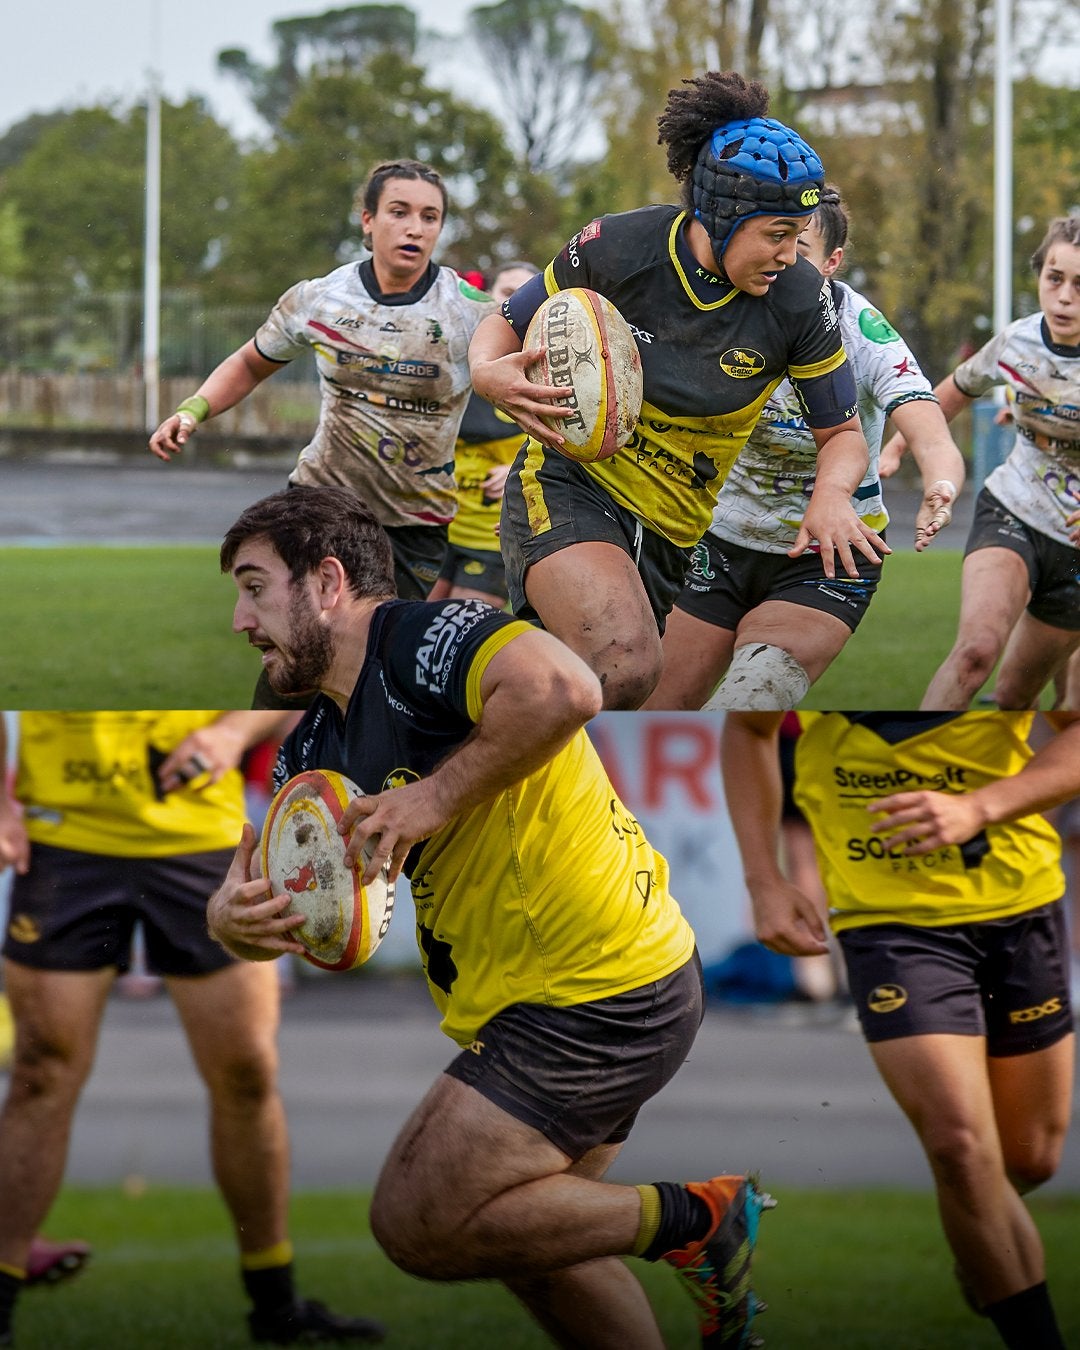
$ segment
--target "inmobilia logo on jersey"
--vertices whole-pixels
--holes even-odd
[[[755,350],[744,348],[735,348],[724,352],[719,359],[720,368],[728,375],[734,378],[745,378],[760,374],[764,370],[765,362],[763,355]]]

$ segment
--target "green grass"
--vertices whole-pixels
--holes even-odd
[[[48,708],[249,707],[260,664],[243,639],[229,631],[235,594],[232,582],[219,574],[215,546],[163,546],[159,547],[0,548],[4,622],[0,654],[0,706],[21,709]],[[899,553],[888,559],[881,587],[859,629],[807,698],[804,706],[822,709],[916,708],[931,676],[952,645],[959,611],[961,554],[957,552]]]
[[[0,574],[3,578],[3,633],[0,642],[0,706],[19,709],[54,708],[248,708],[259,670],[257,655],[230,628],[235,589],[231,580],[220,575],[214,546],[128,547],[0,548]]]
[[[924,1192],[785,1191],[775,1212],[764,1218],[754,1283],[770,1306],[760,1325],[770,1347],[780,1350],[879,1350],[884,1345],[923,1350],[1001,1350],[991,1327],[968,1312],[957,1292],[932,1197]],[[47,1225],[52,1236],[79,1235],[93,1242],[96,1254],[86,1272],[63,1287],[25,1293],[17,1315],[18,1346],[74,1349],[228,1350],[248,1346],[235,1254],[224,1209],[214,1191],[153,1188],[133,1195],[114,1189],[65,1189]],[[337,1195],[306,1193],[294,1196],[292,1225],[301,1291],[338,1309],[380,1317],[391,1329],[388,1350],[541,1350],[550,1344],[503,1288],[486,1283],[435,1285],[419,1282],[393,1269],[375,1245],[366,1224],[367,1195],[345,1191]],[[1066,1344],[1080,1345],[1080,1283],[1074,1277],[1080,1254],[1080,1197],[1036,1197],[1031,1206],[1047,1246],[1049,1278]],[[697,1345],[692,1305],[669,1268],[634,1261],[631,1266],[647,1288],[670,1350],[689,1350]]]
[[[862,622],[837,659],[814,686],[804,703],[807,708],[848,710],[917,708],[931,677],[952,646],[958,623],[962,556],[959,551],[930,552],[920,555],[908,551],[887,558],[880,586]]]

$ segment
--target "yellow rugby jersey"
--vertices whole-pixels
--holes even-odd
[[[161,857],[237,846],[245,818],[242,774],[233,769],[215,785],[184,785],[162,797],[153,768],[189,734],[218,718],[216,711],[21,712],[15,791],[25,810],[25,824],[30,841],[89,853],[121,857]]]
[[[455,448],[455,476],[457,484],[457,511],[448,528],[448,542],[462,548],[499,553],[500,547],[497,531],[500,519],[502,496],[490,499],[485,496],[483,484],[492,468],[512,463],[525,436],[519,427],[475,392],[470,399]]]
[[[835,930],[893,921],[928,927],[1009,917],[1059,899],[1065,890],[1058,834],[1040,813],[1007,824],[991,825],[964,845],[943,847],[913,858],[891,849],[869,828],[876,817],[866,809],[870,801],[900,792],[924,790],[964,793],[1019,772],[1032,757],[1027,739],[1035,714],[987,711],[960,713],[798,713],[803,730],[796,743],[795,799],[812,827],[820,870],[830,905],[830,920]]]
[[[407,866],[415,905],[417,939],[430,989],[446,1033],[462,1046],[470,1045],[485,1022],[513,1002],[567,1006],[624,992],[671,974],[693,955],[694,935],[670,893],[667,864],[620,801],[583,729],[549,763],[491,800],[463,813],[412,850]],[[371,794],[424,777],[470,735],[481,714],[480,681],[493,656],[530,626],[475,601],[395,602],[375,610],[364,664],[344,717],[331,699],[319,697],[282,748],[274,775],[277,783],[307,768],[336,769]]]

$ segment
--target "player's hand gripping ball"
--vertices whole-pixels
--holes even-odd
[[[273,894],[290,893],[293,898],[284,913],[305,914],[306,922],[291,934],[305,949],[304,958],[321,969],[340,971],[356,968],[372,956],[388,930],[394,907],[394,889],[385,866],[374,882],[364,887],[361,880],[364,863],[355,869],[346,865],[344,858],[347,842],[337,828],[350,800],[361,792],[351,780],[335,771],[311,770],[296,775],[283,785],[270,804],[263,830],[261,851],[262,873],[271,883]],[[364,860],[371,860],[370,844],[363,850]]]
[[[608,458],[630,441],[641,412],[643,390],[640,354],[631,329],[614,305],[596,292],[585,288],[570,288],[548,297],[535,313],[525,336],[524,351],[546,348],[545,355],[526,369],[527,378],[535,384],[565,386],[566,394],[555,405],[571,409],[570,417],[542,419],[565,438],[560,452],[583,463]]]

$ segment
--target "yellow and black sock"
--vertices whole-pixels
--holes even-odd
[[[632,1252],[648,1261],[657,1261],[666,1253],[683,1247],[706,1236],[713,1222],[706,1202],[681,1184],[660,1182],[636,1187],[643,1201],[639,1230]]]
[[[259,1252],[241,1253],[241,1270],[244,1287],[255,1309],[259,1311],[272,1311],[291,1306],[295,1299],[293,1276],[293,1251],[291,1242],[287,1240]]]
[[[23,1269],[2,1263],[0,1263],[0,1338],[6,1337],[10,1331],[17,1297],[25,1282],[26,1273]]]

